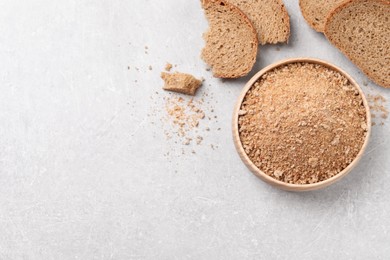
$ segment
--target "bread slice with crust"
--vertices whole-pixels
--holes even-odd
[[[255,28],[257,32],[259,43],[263,45],[268,43],[273,44],[287,42],[289,38],[290,34],[290,19],[287,11],[284,5],[282,0],[227,0],[235,5],[245,13],[251,21]]]
[[[379,85],[390,89],[390,1],[378,0],[350,0],[345,2],[332,11],[328,17],[325,26],[325,34],[329,41],[339,49],[354,63],[371,79]]]
[[[309,25],[314,29],[319,32],[324,32],[324,30],[326,19],[330,12],[346,0],[300,0],[299,5],[303,16]]]
[[[247,75],[251,70],[256,60],[258,45],[257,34],[252,24],[245,14],[232,4],[224,0],[202,0],[202,6],[205,12],[206,17],[209,23],[209,29],[203,36],[205,40],[206,44],[202,51],[201,57],[212,69],[214,77],[223,78],[238,78]]]

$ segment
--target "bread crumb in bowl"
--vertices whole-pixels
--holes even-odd
[[[235,137],[235,143],[241,157],[250,169],[260,177],[269,176],[264,178],[268,182],[275,182],[282,187],[282,183],[299,186],[319,184],[328,180],[332,179],[340,173],[349,170],[366,145],[371,125],[367,103],[360,90],[347,76],[330,66],[326,66],[318,62],[300,62],[286,61],[259,72],[248,84],[236,109],[234,123],[238,123],[233,130]],[[295,187],[289,186],[284,188],[291,190]]]

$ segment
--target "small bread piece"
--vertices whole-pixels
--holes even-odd
[[[189,74],[182,73],[176,72],[172,74],[166,73],[167,72],[162,72],[160,77],[164,80],[165,84],[163,88],[164,90],[176,92],[185,94],[190,95],[195,95],[197,89],[202,85],[202,81],[197,79],[193,76]]]
[[[209,23],[210,28],[203,36],[205,40],[206,44],[202,51],[201,57],[212,69],[214,77],[221,78],[238,78],[247,75],[251,70],[256,60],[258,45],[257,34],[252,24],[244,13],[235,6],[224,0],[202,0],[202,6]]]
[[[319,32],[324,32],[325,22],[326,24],[326,19],[332,10],[333,10],[343,2],[346,0],[299,0],[299,5],[303,16],[309,25],[314,29]]]
[[[290,34],[290,21],[288,13],[284,5],[282,0],[250,0],[252,1],[244,0],[227,0],[231,3],[235,5],[245,13],[248,17],[254,26],[257,32],[259,43],[263,45],[268,43],[273,44],[287,42],[289,38]]]
[[[349,0],[332,11],[327,20],[325,27],[325,34],[329,41],[339,49],[354,63],[371,79],[379,85],[386,88],[390,88],[390,1],[376,0]]]
[[[171,63],[167,63],[165,67],[165,70],[169,72],[171,70],[173,66]]]

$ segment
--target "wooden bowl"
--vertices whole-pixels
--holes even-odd
[[[245,86],[240,95],[236,104],[233,115],[233,125],[232,129],[234,142],[237,151],[241,159],[251,172],[267,183],[283,190],[294,191],[298,192],[322,189],[338,181],[349,173],[358,163],[362,157],[368,144],[371,131],[371,116],[369,106],[362,90],[353,78],[340,68],[334,65],[321,60],[309,58],[296,58],[285,60],[269,65],[253,76]],[[244,150],[240,138],[238,125],[239,113],[242,103],[248,91],[256,81],[266,73],[278,67],[292,63],[306,63],[319,64],[338,72],[345,76],[356,88],[359,92],[363,100],[363,103],[366,110],[367,128],[367,134],[362,147],[355,159],[343,170],[334,176],[321,182],[310,184],[292,184],[277,180],[268,175],[259,169],[250,159]]]

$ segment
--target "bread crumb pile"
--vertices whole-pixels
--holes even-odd
[[[360,92],[343,75],[322,65],[305,63],[295,63],[279,67],[263,75],[252,87],[247,93],[239,111],[239,135],[246,154],[257,167],[268,175],[283,182],[295,184],[308,184],[320,182],[332,177],[347,167],[356,157],[363,145],[368,130],[366,112]]]
[[[374,120],[378,118],[379,121],[380,119],[379,125],[384,125],[384,120],[388,119],[389,112],[385,106],[386,102],[386,100],[383,96],[379,95],[368,95],[367,98],[370,108],[371,111],[371,115]],[[376,122],[373,122],[372,125],[376,125]]]

